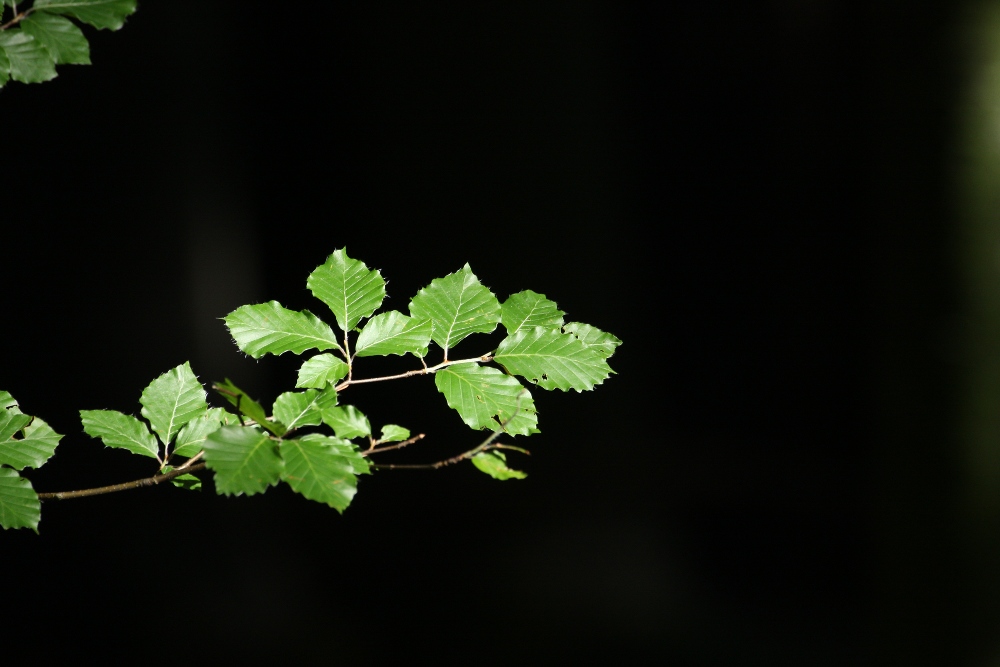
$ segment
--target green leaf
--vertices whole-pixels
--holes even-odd
[[[212,408],[190,421],[179,431],[173,451],[176,455],[188,457],[193,456],[202,450],[204,441],[209,435],[223,425],[234,425],[238,423],[237,418],[221,408]]]
[[[35,12],[20,23],[21,29],[32,36],[46,48],[56,64],[91,64],[89,46],[87,39],[79,28],[66,18],[43,12]]]
[[[298,373],[297,388],[313,388],[322,389],[326,387],[328,383],[334,383],[347,376],[349,369],[348,365],[342,360],[330,353],[323,353],[315,356],[304,362]]]
[[[610,358],[614,353],[616,348],[623,342],[613,335],[602,331],[597,328],[587,324],[576,322],[567,323],[563,328],[564,332],[575,336],[586,346],[594,349],[604,358]]]
[[[165,445],[169,444],[182,426],[206,412],[208,408],[206,401],[206,392],[191,370],[189,362],[185,362],[155,379],[142,393],[140,401],[143,407],[141,413],[148,421]]]
[[[47,81],[56,77],[55,62],[42,43],[30,35],[18,29],[10,29],[0,32],[0,51],[5,52],[11,79],[25,83],[35,83]]]
[[[278,397],[273,406],[273,416],[286,426],[287,432],[300,427],[310,425],[318,425],[322,423],[322,409],[336,405],[337,393],[332,387],[324,390],[309,389],[303,392],[285,392]]]
[[[349,505],[357,490],[357,473],[368,472],[368,464],[351,443],[317,434],[310,434],[302,438],[282,441],[280,451],[284,464],[283,479],[296,491],[308,499],[327,504],[341,512]]]
[[[527,435],[538,432],[536,410],[530,393],[514,378],[497,369],[469,363],[452,365],[437,372],[435,378],[436,387],[445,397],[448,405],[457,411],[465,423],[474,429],[484,429],[499,430],[502,422],[510,420],[504,430],[513,435]]]
[[[379,355],[383,356],[392,354],[399,355],[410,353],[420,357],[426,357],[432,330],[431,320],[412,318],[397,311],[389,311],[377,315],[367,322],[359,335],[355,348],[356,356],[362,357]]]
[[[0,47],[0,89],[9,81],[10,69],[10,62],[4,49]]]
[[[171,482],[175,487],[193,491],[200,491],[202,488],[202,480],[195,475],[187,474],[183,474],[172,479]]]
[[[35,0],[33,8],[57,14],[63,14],[72,16],[98,29],[109,29],[115,31],[121,28],[126,18],[135,12],[137,4],[136,0]]]
[[[349,439],[371,435],[370,423],[366,416],[359,411],[353,406],[344,406],[342,407],[328,407],[322,411],[322,421],[333,429],[338,438]]]
[[[23,478],[13,470],[0,466],[0,525],[5,529],[26,527],[38,532],[37,528],[40,518],[40,502],[29,481]]]
[[[571,388],[578,391],[589,390],[604,381],[612,372],[598,346],[588,346],[574,335],[550,331],[540,327],[529,330],[523,330],[501,341],[493,358],[511,374],[520,375],[546,389],[556,388],[565,391]]]
[[[213,388],[235,406],[240,413],[279,437],[285,433],[285,427],[268,419],[262,406],[251,398],[242,390],[235,386],[227,377],[223,383],[214,383]]]
[[[32,422],[22,430],[23,438],[19,439],[0,439],[0,464],[5,464],[19,470],[26,468],[38,468],[51,458],[62,436],[54,431],[48,424],[39,418],[26,417]]]
[[[363,262],[349,258],[346,253],[346,248],[342,248],[330,255],[324,264],[316,268],[307,278],[307,286],[315,297],[327,304],[335,316],[340,329],[345,332],[352,330],[363,318],[371,316],[380,305],[385,297],[385,283],[378,270],[369,270]]]
[[[288,352],[299,354],[308,349],[340,349],[333,330],[309,311],[294,311],[285,308],[275,300],[264,304],[242,306],[228,315],[224,319],[238,347],[253,358],[259,358],[268,353],[278,355]]]
[[[432,339],[444,349],[446,359],[448,350],[473,333],[491,333],[501,318],[501,308],[499,302],[489,289],[482,285],[467,264],[462,269],[443,278],[433,280],[429,286],[420,290],[409,305],[410,315],[422,319],[430,319],[432,323]]]
[[[510,296],[501,306],[501,321],[509,335],[523,329],[528,329],[537,326],[553,330],[559,330],[563,323],[564,312],[558,309],[556,303],[547,299],[545,295],[526,290]]]
[[[382,427],[381,434],[379,441],[383,443],[403,441],[410,437],[410,430],[397,425],[390,424]]]
[[[4,409],[18,405],[18,403],[11,394],[5,391],[0,391],[0,409]]]
[[[16,407],[9,409],[0,410],[0,444],[13,439],[15,435],[31,422],[31,416],[22,414]]]
[[[266,491],[268,487],[276,484],[279,480],[283,465],[276,442],[257,427],[224,426],[209,435],[204,442],[205,460],[207,467],[215,472],[215,484],[218,493],[228,495],[252,495]]]
[[[156,439],[149,431],[145,423],[131,416],[112,410],[81,410],[80,414],[85,432],[92,437],[99,438],[109,447],[125,449],[134,453],[154,458],[158,458],[159,447]]]
[[[505,454],[494,450],[487,452],[481,452],[472,457],[472,463],[481,471],[498,480],[519,479],[523,479],[527,476],[524,472],[511,469],[507,466]]]

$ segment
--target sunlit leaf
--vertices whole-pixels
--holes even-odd
[[[351,443],[317,434],[311,434],[298,439],[284,440],[279,447],[284,463],[282,477],[294,490],[309,499],[326,504],[342,512],[350,503],[357,490],[357,473],[368,472],[368,464]]]
[[[112,410],[81,410],[80,414],[84,429],[87,434],[95,438],[100,438],[106,446],[125,449],[134,453],[158,459],[159,446],[156,439],[149,431],[145,423],[131,416]]]
[[[29,481],[23,478],[10,468],[0,467],[0,526],[6,529],[19,528],[29,528],[37,532],[38,525],[40,518],[40,502]]]
[[[176,487],[193,491],[200,491],[202,488],[202,480],[196,476],[191,474],[183,474],[171,479],[171,483]]]
[[[18,403],[11,394],[5,391],[0,391],[0,409],[4,409],[18,405]]]
[[[288,431],[308,425],[318,425],[322,423],[322,409],[336,405],[337,395],[336,391],[332,388],[324,390],[309,389],[302,392],[285,392],[278,397],[273,406],[273,416],[282,423]]]
[[[136,11],[137,0],[35,0],[34,8],[48,12],[73,16],[83,22],[100,29],[119,30],[122,26],[126,18]]]
[[[192,457],[202,450],[204,441],[209,435],[223,425],[235,425],[239,422],[236,417],[221,408],[212,408],[187,423],[178,433],[173,451],[178,456]]]
[[[612,372],[605,359],[600,346],[588,346],[573,334],[565,334],[539,327],[528,330],[523,330],[503,340],[498,347],[493,359],[505,368],[509,373],[522,376],[546,389],[559,389],[565,391],[571,388],[578,391],[589,390],[604,381]]]
[[[18,29],[11,29],[0,32],[0,49],[5,55],[10,76],[16,81],[27,83],[36,83],[50,80],[56,77],[55,63],[52,57],[42,43],[30,35]]]
[[[54,431],[46,422],[36,417],[22,430],[22,439],[0,439],[0,463],[8,465],[19,470],[26,468],[38,468],[52,457],[62,436]]]
[[[328,383],[334,383],[347,376],[349,369],[348,365],[341,359],[330,353],[323,353],[315,356],[305,361],[300,368],[298,373],[297,388],[313,388],[322,389],[326,387]]]
[[[262,304],[242,306],[225,317],[225,322],[238,347],[253,358],[259,358],[268,353],[278,355],[288,352],[299,354],[314,347],[319,350],[336,349],[340,347],[333,330],[309,311],[295,311],[284,308],[277,300]]]
[[[371,316],[381,304],[385,296],[385,283],[378,270],[369,270],[363,262],[348,257],[345,247],[331,254],[323,265],[316,268],[307,278],[307,286],[314,295],[328,306],[335,315],[338,325],[342,331],[351,331],[363,318]]]
[[[384,443],[391,442],[396,442],[405,440],[410,437],[410,430],[397,425],[390,424],[382,427],[379,441]]]
[[[420,357],[426,357],[432,330],[431,320],[413,318],[397,311],[389,311],[375,316],[368,321],[360,333],[355,346],[357,357],[413,354]]]
[[[544,294],[539,294],[530,290],[526,290],[510,296],[501,306],[501,322],[510,335],[522,329],[527,329],[539,326],[557,331],[563,324],[563,311],[559,310],[556,303],[546,298]]]
[[[218,493],[228,495],[252,495],[262,492],[279,481],[283,465],[282,460],[278,453],[277,442],[271,439],[268,434],[255,427],[224,426],[210,434],[204,442],[205,460],[207,467],[215,472],[215,484]]]
[[[349,405],[341,407],[328,407],[322,411],[322,418],[324,423],[331,427],[339,438],[348,439],[371,435],[371,427],[368,418],[353,406]]]
[[[504,430],[511,434],[527,435],[538,432],[536,410],[530,393],[514,378],[497,369],[469,363],[452,365],[437,372],[435,378],[436,387],[445,397],[448,405],[457,411],[465,423],[474,429],[485,429],[498,430],[504,421],[510,421]]]
[[[191,370],[189,362],[185,362],[155,379],[142,393],[140,401],[143,407],[141,413],[149,422],[153,431],[157,433],[164,444],[169,444],[178,431],[187,423],[207,411],[206,392]]]
[[[22,414],[16,407],[10,407],[12,408],[0,410],[0,443],[8,441],[14,438],[16,434],[31,422],[31,416]]]
[[[512,469],[507,466],[505,455],[501,452],[494,450],[486,452],[481,452],[472,457],[472,462],[478,469],[494,478],[499,480],[518,479],[523,479],[527,476],[524,472]]]
[[[572,322],[566,324],[563,328],[564,332],[571,334],[578,338],[585,346],[593,348],[600,353],[603,358],[610,358],[614,353],[616,348],[623,342],[613,335],[602,331],[597,328],[587,324],[576,322]]]
[[[468,263],[462,269],[443,278],[433,280],[429,286],[420,290],[408,306],[412,317],[432,320],[432,339],[446,352],[472,333],[488,333],[494,331],[501,316],[501,308],[498,300],[478,279],[472,272]]]
[[[89,43],[80,28],[66,18],[43,12],[35,12],[22,21],[19,25],[23,31],[31,35],[44,46],[57,64],[90,64]]]

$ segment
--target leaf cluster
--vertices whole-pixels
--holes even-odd
[[[0,88],[12,79],[24,83],[40,83],[57,77],[56,64],[91,64],[89,42],[81,29],[72,19],[99,29],[118,30],[136,9],[136,0],[35,0],[31,4],[14,0],[0,0]]]

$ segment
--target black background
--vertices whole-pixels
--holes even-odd
[[[618,373],[592,393],[536,393],[542,433],[531,438],[527,481],[493,482],[467,465],[432,473],[388,471],[365,479],[344,516],[280,488],[250,499],[159,488],[45,505],[40,530],[3,533],[4,639],[22,644],[38,663],[57,656],[381,665],[424,659],[469,664],[586,663],[735,665],[986,664],[998,614],[988,597],[997,575],[964,567],[971,547],[955,521],[958,456],[950,446],[954,411],[948,356],[936,337],[957,306],[946,160],[961,66],[953,43],[961,3],[869,3],[862,13],[841,2],[600,3],[265,4],[218,0],[210,3],[145,3],[119,34],[92,31],[93,67],[62,67],[55,82],[0,91],[4,164],[0,279],[4,298],[0,386],[66,436],[53,461],[30,477],[41,492],[91,486],[147,476],[149,464],[104,448],[81,432],[77,410],[107,408],[138,414],[139,393],[155,376],[187,360],[206,383],[227,376],[267,403],[293,385],[297,359],[250,360],[234,349],[219,318],[241,304],[269,300],[325,312],[304,288],[307,274],[340,246],[388,278],[389,307],[402,310],[417,289],[467,263],[502,298],[523,288],[544,292],[574,318],[613,332],[625,342],[611,362]],[[350,399],[377,423],[401,423],[429,437],[396,460],[430,462],[476,442],[426,379],[352,389]]]

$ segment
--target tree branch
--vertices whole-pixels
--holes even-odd
[[[161,482],[168,481],[185,474],[199,471],[205,468],[206,463],[200,463],[190,467],[173,470],[167,473],[129,482],[107,486],[75,491],[41,493],[37,494],[40,500],[60,500],[84,497],[110,493],[160,484]]]
[[[424,368],[408,371],[404,373],[394,375],[360,379],[357,380],[349,379],[339,384],[335,388],[338,392],[352,385],[399,379],[421,375],[432,374],[448,366],[463,363],[483,363],[492,361],[492,355],[487,354],[480,357],[442,362],[434,366],[428,367],[424,363]]]

